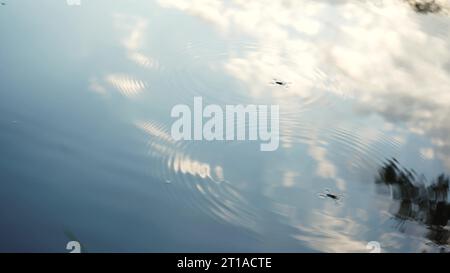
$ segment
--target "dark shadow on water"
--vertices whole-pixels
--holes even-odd
[[[400,203],[398,209],[394,214],[395,219],[399,221],[397,226],[400,230],[404,230],[403,226],[410,221],[414,221],[426,225],[428,230],[425,236],[434,244],[440,246],[444,246],[450,244],[450,232],[446,226],[450,217],[450,205],[448,202],[449,183],[450,179],[448,175],[444,174],[440,174],[429,183],[423,175],[417,175],[415,171],[401,168],[397,160],[392,159],[379,169],[378,176],[375,181],[377,184],[390,186],[392,198]]]

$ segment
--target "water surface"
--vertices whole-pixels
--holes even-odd
[[[384,252],[431,252],[448,251],[450,206],[448,202],[448,175],[450,168],[450,22],[448,1],[434,1],[438,8],[411,1],[394,0],[372,1],[187,1],[179,0],[81,1],[81,6],[70,6],[64,1],[6,1],[0,8],[0,251],[66,252],[66,242],[77,239],[88,252],[193,252],[197,251],[264,252],[367,252],[368,241],[379,241]],[[175,141],[170,136],[172,106],[179,104],[192,105],[194,96],[202,96],[206,104],[276,104],[280,106],[280,148],[274,152],[260,152],[258,143],[246,141],[213,142]],[[282,80],[286,85],[272,84]]]

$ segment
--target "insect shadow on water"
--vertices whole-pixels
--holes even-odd
[[[282,86],[286,88],[288,88],[291,83],[292,82],[287,82],[276,78],[272,78],[274,79],[270,82],[270,84],[275,85]]]
[[[339,193],[333,193],[328,189],[324,189],[326,190],[318,194],[318,196],[319,198],[328,199],[334,200],[337,205],[340,205],[342,202],[344,195],[343,193],[337,194]]]

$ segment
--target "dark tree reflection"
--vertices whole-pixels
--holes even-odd
[[[428,227],[428,231],[426,237],[434,244],[441,246],[450,244],[450,232],[447,228],[447,224],[450,217],[450,205],[448,202],[449,180],[449,176],[442,174],[433,180],[428,182],[423,175],[418,175],[412,170],[408,170],[400,167],[397,161],[394,159],[387,162],[384,166],[380,168],[376,183],[390,186],[393,199],[399,202],[398,210],[393,214],[398,221],[400,229],[408,221],[414,221],[422,223]]]
[[[442,9],[441,5],[435,0],[405,0],[416,12],[425,14],[428,13],[437,13],[441,11]]]

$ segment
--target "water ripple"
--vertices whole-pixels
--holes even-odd
[[[144,81],[135,78],[135,77],[125,74],[111,74],[106,77],[106,81],[110,84],[116,89],[124,96],[130,98],[136,97],[138,95],[142,92],[147,88],[148,88],[148,84]]]
[[[255,226],[255,215],[252,211],[251,206],[235,185],[226,178],[225,171],[221,165],[208,163],[206,160],[196,159],[194,154],[195,148],[194,142],[182,141],[175,141],[171,138],[167,128],[160,123],[152,121],[139,121],[134,124],[149,136],[148,145],[148,153],[152,162],[149,166],[151,175],[166,184],[167,195],[178,202],[182,201],[186,205],[195,210],[202,212],[219,221],[224,221],[231,224],[245,227],[253,230]]]

